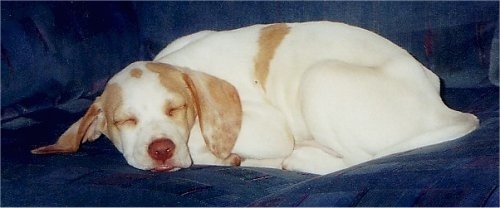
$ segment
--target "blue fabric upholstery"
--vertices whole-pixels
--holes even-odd
[[[134,169],[126,163],[122,156],[107,139],[100,139],[92,143],[85,143],[79,152],[72,154],[43,156],[30,154],[29,150],[37,146],[50,143],[76,118],[83,112],[73,113],[60,109],[43,110],[30,115],[27,119],[42,121],[29,127],[17,129],[2,129],[2,205],[7,206],[244,206],[248,205],[261,206],[451,206],[498,206],[498,166],[499,162],[498,147],[498,105],[498,88],[482,88],[480,89],[447,89],[444,97],[448,103],[456,103],[455,108],[474,113],[480,117],[481,125],[480,129],[458,140],[393,155],[356,166],[324,176],[272,169],[261,168],[198,166],[171,173],[156,173]]]
[[[1,192],[0,206],[494,206],[499,207],[499,99],[498,76],[498,2],[55,2],[2,2],[1,69],[2,73]],[[68,126],[79,118],[102,89],[109,77],[133,61],[150,59],[169,42],[178,37],[204,29],[222,30],[260,23],[305,21],[322,20],[340,21],[370,29],[390,39],[409,51],[426,66],[441,76],[443,83],[442,96],[446,103],[455,109],[475,113],[481,120],[480,128],[471,134],[457,140],[384,157],[324,176],[264,168],[197,166],[171,173],[157,173],[133,169],[106,138],[82,145],[78,153],[62,155],[33,155],[28,151],[39,146],[52,143]]]

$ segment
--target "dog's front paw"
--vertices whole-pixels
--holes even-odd
[[[347,167],[345,163],[342,158],[329,154],[317,148],[311,147],[300,147],[302,148],[295,149],[291,155],[284,160],[282,165],[283,169],[293,171],[305,172],[323,175],[343,169]]]
[[[242,159],[238,154],[232,153],[225,159],[224,158],[224,163],[231,166],[240,166],[242,161]]]

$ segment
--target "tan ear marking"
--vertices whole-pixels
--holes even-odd
[[[263,89],[265,90],[265,86],[270,65],[271,61],[274,57],[275,51],[282,41],[287,34],[289,33],[290,29],[287,25],[283,23],[273,24],[265,27],[261,29],[261,33],[258,41],[259,47],[259,51],[254,60],[255,64],[254,68],[255,72],[256,82],[259,82]]]
[[[159,73],[159,79],[161,83],[165,88],[180,92],[184,91],[184,90],[179,88],[185,88],[185,84],[182,83],[182,78],[181,80],[182,73],[179,71],[174,67],[168,64],[160,63],[147,63],[146,66],[149,70],[155,73]]]
[[[95,121],[101,110],[99,104],[96,102],[90,106],[85,115],[72,125],[59,137],[58,141],[54,144],[38,148],[31,151],[34,154],[42,154],[63,153],[67,153],[76,152],[79,148],[82,141],[87,141],[87,138],[83,138],[86,136],[90,136],[94,137],[99,135],[95,133],[89,133],[87,131]]]
[[[103,132],[113,143],[119,150],[122,148],[121,140],[119,138],[117,127],[115,123],[115,115],[120,108],[123,104],[122,89],[118,83],[112,83],[107,86],[105,90],[101,96],[102,104],[102,109],[104,116],[104,121],[100,127]]]
[[[103,93],[101,97],[103,101],[103,110],[106,120],[107,120],[108,128],[110,127],[109,124],[113,124],[114,122],[114,114],[118,108],[122,105],[123,100],[122,99],[122,90],[121,88],[118,84],[114,83],[113,84],[109,84],[106,88],[105,92]]]
[[[187,71],[183,78],[187,84],[195,99],[196,109],[198,116],[203,137],[208,148],[214,155],[222,159],[228,158],[236,142],[241,126],[242,113],[241,104],[237,90],[229,83],[221,79],[199,72],[191,71]]]

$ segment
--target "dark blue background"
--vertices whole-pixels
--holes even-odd
[[[498,137],[498,2],[293,2],[1,2],[1,91],[2,95],[1,180],[1,206],[242,206],[249,205],[266,206],[498,206]],[[457,140],[387,157],[324,176],[261,168],[197,166],[174,173],[153,173],[135,169],[127,165],[124,159],[106,138],[102,138],[93,143],[84,144],[79,152],[67,155],[38,156],[28,153],[33,148],[51,143],[73,122],[78,119],[95,97],[99,95],[109,77],[133,61],[149,60],[167,44],[176,38],[201,30],[224,30],[260,23],[311,21],[310,20],[341,21],[375,31],[408,50],[420,61],[443,79],[443,98],[453,108],[474,113],[480,117],[481,125],[478,131]]]

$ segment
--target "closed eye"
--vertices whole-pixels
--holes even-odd
[[[176,107],[170,108],[169,107],[166,111],[166,115],[170,117],[176,116],[175,115],[176,113],[181,112],[185,109],[186,109],[186,104]]]
[[[129,117],[131,118],[119,119],[117,120],[113,123],[117,126],[133,126],[137,125],[138,120],[134,117]]]

